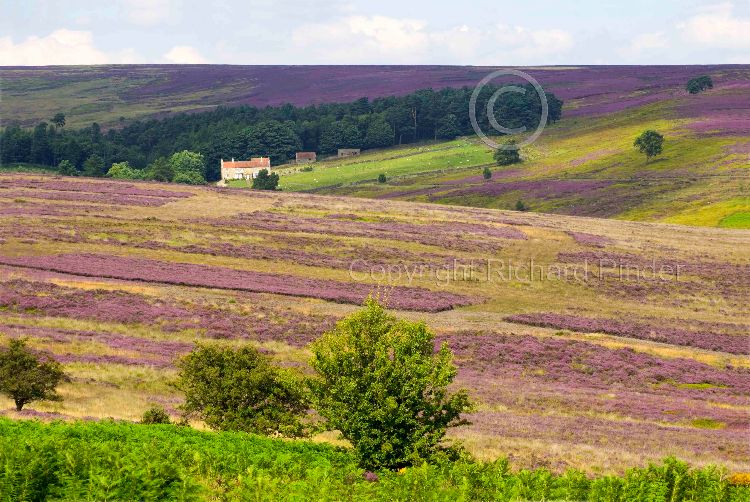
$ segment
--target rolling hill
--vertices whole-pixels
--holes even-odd
[[[678,83],[667,89],[645,91],[634,101],[606,101],[601,106],[590,104],[569,110],[566,104],[561,122],[548,126],[539,139],[522,151],[524,163],[502,168],[494,165],[491,149],[474,136],[446,142],[368,152],[358,159],[334,160],[317,164],[314,171],[282,170],[281,188],[290,190],[492,208],[511,209],[520,199],[533,211],[564,214],[735,228],[750,228],[750,79],[747,74],[736,73],[734,77],[718,81],[714,89],[698,95],[689,95]],[[634,138],[647,129],[657,130],[666,136],[664,153],[650,162],[633,147]],[[483,179],[481,170],[487,165],[495,170],[491,180]],[[379,173],[387,174],[388,183],[377,183]]]
[[[245,66],[223,65],[103,65],[99,66],[0,67],[0,87],[3,97],[0,103],[0,115],[5,122],[18,121],[21,125],[30,126],[59,112],[65,113],[70,127],[86,126],[95,121],[105,126],[118,125],[121,117],[127,120],[245,104],[261,106],[289,103],[297,105],[352,101],[361,97],[377,97],[408,94],[416,89],[473,86],[496,67],[426,66]],[[687,80],[697,75],[710,74],[717,83],[749,79],[750,69],[747,65],[716,65],[712,66],[595,66],[522,68],[541,83],[544,88],[566,101],[566,117],[601,115],[667,99],[681,92]]]
[[[62,402],[42,402],[16,414],[5,397],[0,402],[4,415],[16,418],[138,419],[151,404],[160,404],[174,414],[182,398],[168,382],[175,376],[175,359],[201,341],[236,347],[251,343],[272,355],[279,364],[307,372],[308,344],[353,309],[369,294],[381,292],[400,316],[425,320],[455,352],[459,385],[467,388],[479,407],[468,417],[473,424],[453,431],[479,459],[508,456],[515,467],[579,468],[589,473],[616,472],[673,454],[699,465],[718,464],[737,472],[750,470],[750,406],[747,291],[750,284],[750,231],[695,227],[358,198],[18,174],[0,174],[0,339],[27,337],[32,348],[61,360],[72,381],[61,386]]]

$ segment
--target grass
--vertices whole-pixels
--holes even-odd
[[[461,138],[456,140],[440,143],[431,143],[415,146],[397,147],[373,151],[367,151],[357,158],[328,160],[317,162],[312,172],[281,170],[280,189],[291,191],[302,191],[318,189],[334,185],[342,185],[377,180],[378,175],[384,173],[388,179],[411,176],[421,173],[428,173],[468,168],[492,163],[492,154],[490,149],[475,138]]]
[[[146,426],[110,422],[43,425],[37,422],[15,422],[0,420],[0,497],[6,500],[78,499],[87,500],[350,500],[427,501],[472,500],[586,500],[609,501],[646,500],[676,502],[694,500],[738,502],[750,494],[750,488],[741,484],[731,484],[721,470],[715,468],[691,469],[687,464],[671,459],[644,469],[632,469],[622,476],[600,476],[592,479],[575,470],[557,476],[546,469],[512,471],[506,460],[487,463],[468,461],[411,467],[398,472],[382,471],[368,481],[348,450],[306,441],[285,441],[238,433],[208,433],[170,425]]]
[[[725,217],[719,221],[719,227],[726,228],[750,229],[750,212],[737,212]]]

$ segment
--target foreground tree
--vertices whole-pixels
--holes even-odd
[[[260,434],[299,437],[305,435],[301,418],[307,409],[303,385],[290,374],[273,366],[265,356],[252,347],[244,347],[238,350],[205,346],[200,346],[179,361],[178,366],[180,371],[176,385],[185,395],[185,403],[182,408],[186,419],[195,415],[215,430],[238,430]]]
[[[505,166],[520,163],[522,160],[520,156],[519,150],[515,141],[511,139],[506,142],[503,148],[498,148],[494,153],[493,158],[499,166]]]
[[[269,173],[267,169],[261,169],[253,179],[252,186],[253,189],[264,190],[276,190],[278,186],[279,181],[279,177],[278,173]]]
[[[45,400],[58,401],[62,398],[56,393],[56,386],[65,379],[65,375],[59,363],[51,359],[43,360],[35,355],[27,348],[24,340],[11,340],[8,348],[0,352],[0,392],[14,400],[17,411],[21,411],[25,405],[35,401]]]
[[[361,466],[368,469],[399,468],[428,460],[445,449],[441,444],[449,427],[466,424],[459,416],[472,408],[464,389],[450,395],[447,390],[456,375],[451,352],[444,343],[438,352],[434,353],[434,336],[424,323],[399,320],[391,315],[375,300],[370,297],[362,310],[340,321],[334,329],[312,344],[313,357],[311,364],[318,375],[309,382],[315,409],[326,419],[328,428],[338,430],[353,446]]]
[[[647,156],[647,161],[656,156],[662,153],[663,149],[664,137],[658,132],[651,130],[647,130],[637,137],[633,145],[640,150],[639,151]]]

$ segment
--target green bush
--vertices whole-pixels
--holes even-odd
[[[157,406],[153,406],[146,411],[143,415],[140,423],[145,425],[164,424],[171,424],[171,419],[168,413],[164,409],[163,407]]]
[[[488,180],[492,178],[492,172],[489,167],[485,166],[483,170],[483,178],[486,180]]]
[[[494,159],[499,166],[507,166],[522,162],[520,155],[519,150],[515,141],[511,139],[505,142],[504,147],[496,149],[493,155]]]
[[[121,162],[119,163],[113,163],[106,175],[107,176],[116,179],[140,179],[140,172],[135,170],[131,168],[128,162]]]
[[[38,422],[0,419],[0,500],[16,501],[39,500],[242,500],[265,501],[294,500],[337,501],[474,501],[561,500],[626,502],[645,500],[656,502],[704,501],[709,502],[740,502],[750,499],[750,487],[731,485],[722,471],[716,468],[691,469],[684,463],[669,458],[661,465],[631,470],[623,477],[609,476],[591,479],[576,471],[556,475],[544,469],[512,471],[506,459],[488,463],[462,461],[419,465],[400,472],[380,471],[376,482],[367,481],[351,452],[330,445],[267,438],[236,432],[214,433],[167,425],[147,426],[114,422],[45,424]]]
[[[318,376],[310,382],[315,409],[326,419],[329,428],[337,430],[352,443],[361,466],[369,469],[398,468],[433,459],[440,450],[447,428],[466,423],[459,416],[470,409],[468,397],[464,389],[450,394],[447,389],[456,375],[451,352],[445,344],[434,354],[434,336],[424,323],[398,320],[387,312],[376,300],[368,298],[363,309],[340,321],[334,329],[312,344],[313,357],[311,364]]]
[[[703,76],[697,77],[689,80],[686,86],[687,91],[691,94],[697,94],[706,90],[713,88],[713,82],[710,76],[705,75]]]
[[[62,399],[56,392],[57,385],[66,378],[60,364],[51,359],[43,360],[27,348],[25,340],[11,339],[7,349],[0,351],[0,393],[5,394],[14,401],[17,411],[21,411],[24,406],[34,401],[45,400],[58,401]]]
[[[200,346],[179,361],[178,366],[180,371],[176,386],[186,394],[183,409],[186,417],[197,416],[213,429],[232,430],[297,437],[305,435],[301,419],[308,407],[303,384],[291,374],[273,366],[267,357],[248,345],[238,350],[208,346]]]
[[[663,150],[664,136],[657,132],[652,130],[647,130],[637,137],[633,144],[639,151],[647,156],[647,161],[656,156],[662,153]]]
[[[58,166],[58,171],[60,175],[67,176],[77,176],[78,172],[75,167],[70,161],[66,160],[62,160]]]
[[[193,172],[179,172],[174,175],[173,182],[178,183],[196,185],[201,185],[206,183],[205,179],[199,173]]]
[[[382,173],[378,175],[378,182],[381,183],[386,183],[387,179],[385,174],[383,173]]]
[[[253,180],[252,185],[252,189],[263,190],[276,190],[278,186],[279,181],[279,177],[278,173],[271,173],[266,169],[261,169]]]

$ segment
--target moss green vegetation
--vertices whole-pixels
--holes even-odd
[[[11,501],[56,499],[75,500],[372,500],[407,501],[503,500],[680,501],[692,500],[738,502],[750,496],[750,487],[732,486],[717,468],[691,469],[683,463],[668,458],[662,465],[630,470],[622,477],[609,476],[591,479],[576,471],[555,475],[545,469],[511,471],[507,462],[480,463],[469,460],[408,468],[398,472],[386,471],[367,473],[357,467],[354,456],[345,449],[303,441],[292,442],[240,433],[210,433],[169,425],[138,425],[112,422],[43,424],[31,421],[12,422],[3,418],[0,422],[0,498]]]
[[[750,212],[738,212],[728,216],[724,218],[719,222],[719,226],[725,228],[739,228],[746,229],[750,228]]]

